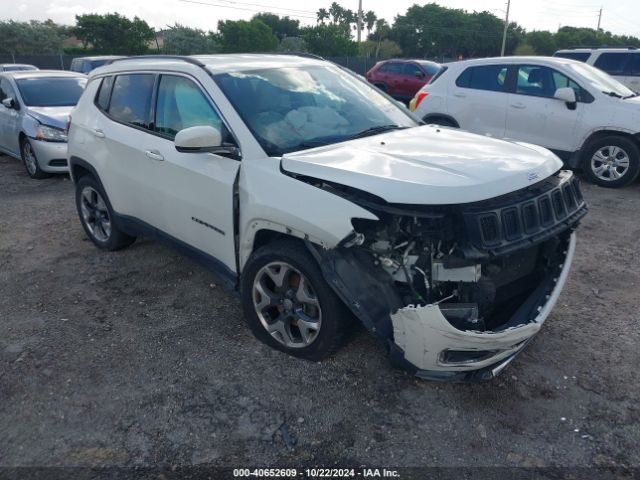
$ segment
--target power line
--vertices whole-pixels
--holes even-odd
[[[307,12],[307,15],[303,15],[295,12],[304,12],[306,11],[301,11],[269,6],[265,5],[234,2],[233,3],[240,5],[248,5],[258,7],[265,7],[263,8],[251,8],[213,3],[195,0],[177,0],[181,2],[208,6],[254,12],[258,13],[262,12],[271,13],[279,13],[265,10],[263,9],[266,8],[277,10],[284,10],[278,14],[285,14],[293,17],[309,19],[316,19],[316,14],[309,15],[314,12]]]

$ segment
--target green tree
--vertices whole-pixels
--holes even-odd
[[[371,57],[378,59],[385,59],[398,57],[403,53],[397,43],[389,40],[383,40],[379,42],[372,40],[367,40],[358,44],[358,51],[360,56]]]
[[[333,2],[330,6],[328,11],[332,18],[334,24],[336,24],[340,22],[343,17],[344,13],[344,8],[337,3],[338,2]]]
[[[299,34],[299,20],[293,19],[288,16],[281,17],[275,14],[267,13],[259,13],[253,16],[253,19],[262,21],[265,24],[270,27],[272,32],[280,41],[287,37],[297,37]]]
[[[164,32],[164,43],[162,47],[163,52],[167,54],[182,55],[200,54],[215,53],[219,51],[219,47],[212,37],[202,30],[191,28],[177,23],[169,28]]]
[[[18,22],[11,20],[7,21],[0,21],[0,53],[9,54],[49,54],[62,52],[62,47],[63,41],[68,35],[67,28],[56,24],[50,20],[42,22],[33,20],[29,22]]]
[[[357,54],[357,44],[351,38],[350,26],[338,24],[320,24],[315,26],[301,29],[301,36],[305,41],[310,52],[323,56],[351,56]]]
[[[308,51],[306,43],[304,39],[300,37],[284,37],[278,47],[278,52],[306,52]]]
[[[327,21],[330,17],[329,13],[325,8],[321,8],[317,11],[316,15],[317,19],[317,23],[322,23],[323,25],[326,19]]]
[[[368,10],[364,16],[364,20],[368,35],[369,35],[376,24],[377,18],[377,16],[374,11]]]
[[[525,41],[527,45],[531,46],[537,55],[552,55],[557,49],[555,35],[548,31],[533,31],[526,33],[524,42]]]
[[[487,56],[499,54],[504,26],[504,22],[490,12],[477,12],[469,13],[464,10],[447,8],[433,3],[422,6],[416,5],[409,8],[405,14],[397,16],[389,37],[398,43],[406,55],[427,57],[442,56],[454,57]],[[524,35],[524,30],[516,23],[509,24],[506,53],[512,53]]]
[[[117,13],[104,14],[106,15],[92,14],[76,15],[76,24],[72,31],[79,40],[83,42],[85,48],[90,46],[94,52],[104,54],[119,54],[128,55],[143,54],[147,52],[149,42],[153,40],[155,36],[153,29],[143,20],[137,17],[131,20]]]
[[[514,54],[520,56],[532,56],[537,55],[537,51],[534,47],[527,43],[520,43],[515,50]]]
[[[225,53],[236,53],[263,52],[272,51],[276,49],[278,45],[278,40],[269,27],[260,20],[254,19],[250,21],[241,20],[237,21],[226,20],[218,22],[218,37],[221,47],[221,51]]]

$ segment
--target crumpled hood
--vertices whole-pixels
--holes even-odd
[[[69,116],[74,107],[72,106],[66,106],[64,107],[28,107],[28,114],[40,122],[41,124],[54,127],[65,130],[67,122]]]
[[[293,153],[285,154],[282,159],[283,170],[356,188],[371,193],[391,203],[422,204],[453,204],[474,202],[499,196],[531,185],[553,174],[562,167],[562,161],[547,149],[528,144],[499,140],[449,128],[422,126]]]

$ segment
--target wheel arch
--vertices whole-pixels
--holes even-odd
[[[437,113],[431,113],[423,116],[423,121],[428,124],[433,122],[435,120],[440,119],[445,120],[453,124],[455,128],[460,128],[459,123],[451,116],[447,114]]]
[[[626,138],[633,141],[640,149],[640,132],[635,132],[625,129],[607,128],[594,131],[587,135],[583,141],[580,150],[583,154],[589,146],[594,142],[609,136],[617,136]]]

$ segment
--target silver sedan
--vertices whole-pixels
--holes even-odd
[[[53,173],[68,173],[67,156],[67,143],[66,124],[71,111],[78,101],[87,82],[87,76],[80,74],[61,71],[23,71],[0,73],[0,152],[15,157],[23,162],[28,174],[33,178],[42,179]]]

